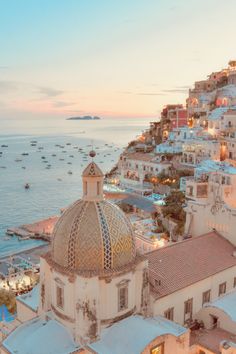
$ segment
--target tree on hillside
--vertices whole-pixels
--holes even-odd
[[[6,290],[4,289],[0,289],[0,305],[1,307],[4,303],[5,304],[9,311],[9,312],[14,313],[15,313],[16,309],[16,299],[15,294],[11,291]]]
[[[186,218],[186,214],[183,208],[185,201],[185,194],[180,191],[173,191],[164,199],[165,203],[165,204],[162,208],[162,213],[164,217],[173,219],[177,224],[177,226],[175,232],[178,234],[182,234],[184,230],[184,227]]]

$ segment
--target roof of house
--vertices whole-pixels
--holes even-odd
[[[75,344],[72,336],[66,328],[56,320],[47,320],[38,317],[24,323],[18,327],[3,341],[3,345],[10,353],[25,354],[51,354],[55,353],[60,354],[69,354],[74,352],[80,348]]]
[[[190,344],[191,346],[195,344],[202,346],[204,348],[209,350],[214,353],[219,354],[221,353],[220,346],[220,344],[224,341],[226,341],[230,346],[234,347],[235,345],[236,344],[231,341],[236,341],[236,337],[235,335],[220,328],[215,328],[210,330],[206,329],[202,329],[194,331],[191,331],[190,338]]]
[[[225,313],[230,317],[232,321],[236,322],[236,292],[235,290],[230,293],[216,300],[209,303],[204,304],[204,307],[212,307],[217,308],[221,310]]]
[[[219,171],[227,174],[231,174],[235,175],[236,173],[236,168],[232,166],[228,163],[224,161],[205,160],[203,161],[201,161],[200,164],[198,164],[196,168],[195,173],[200,173],[215,172]]]
[[[208,117],[209,120],[216,120],[220,119],[220,117],[230,108],[226,107],[218,107],[216,108],[210,112],[209,116]]]
[[[29,293],[22,295],[18,296],[17,299],[17,300],[21,302],[31,309],[36,312],[38,308],[39,304],[39,285],[36,285]]]
[[[150,281],[152,285],[152,290],[156,298],[159,298],[168,295],[193,284],[231,267],[236,266],[236,257],[232,255],[236,248],[222,236],[215,232],[212,232],[161,248],[146,254],[149,264]]]
[[[150,161],[155,157],[151,154],[149,153],[144,153],[136,152],[132,153],[125,153],[122,157],[130,160],[135,160],[145,161],[149,162]]]
[[[159,316],[152,318],[146,318],[137,315],[135,316],[131,316],[118,322],[102,331],[100,339],[88,346],[90,348],[98,354],[111,354],[109,353],[118,354],[140,354],[148,344],[161,335],[170,334],[177,337],[187,332],[188,330],[176,323]]]
[[[120,202],[123,203],[137,207],[137,208],[151,213],[156,212],[156,209],[152,201],[149,200],[143,197],[130,194],[127,198],[125,198]]]

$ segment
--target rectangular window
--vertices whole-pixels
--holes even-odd
[[[219,285],[219,295],[217,296],[220,296],[226,293],[226,282],[225,282]]]
[[[85,181],[84,188],[84,192],[86,196],[87,194],[87,182]]]
[[[191,298],[184,302],[184,322],[185,324],[189,322],[191,322],[192,318],[193,303],[193,299]]]
[[[169,320],[173,321],[174,317],[174,308],[172,308],[174,307],[170,308],[164,312],[164,317],[168,319]]]
[[[128,308],[128,287],[127,285],[125,286],[119,287],[118,291],[119,293],[119,311],[120,311],[124,310]]]
[[[64,289],[62,287],[58,286],[56,288],[56,294],[57,306],[63,309],[64,305]]]
[[[162,343],[154,347],[150,350],[150,354],[164,354],[164,343]]]
[[[204,303],[208,303],[210,302],[210,298],[211,292],[210,290],[203,292],[202,297],[202,305],[206,304]]]
[[[233,287],[236,287],[236,277],[234,277]]]
[[[97,185],[97,195],[101,194],[100,193],[100,182],[98,180]]]

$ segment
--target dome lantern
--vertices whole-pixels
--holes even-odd
[[[101,170],[93,160],[93,159],[96,155],[95,151],[91,150],[93,151],[90,151],[89,155],[92,159],[92,161],[85,169],[82,174],[83,184],[83,200],[90,201],[98,201],[103,200],[103,174]]]

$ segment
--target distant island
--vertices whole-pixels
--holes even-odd
[[[101,118],[97,116],[83,116],[81,117],[70,117],[66,119],[68,120],[100,120]]]

